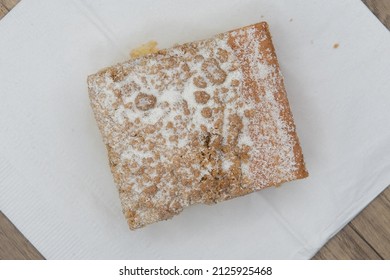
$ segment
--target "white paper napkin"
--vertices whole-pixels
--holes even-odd
[[[261,1],[257,0],[211,1],[107,1],[50,1],[23,1],[0,22],[0,208],[45,257],[51,259],[162,259],[166,258],[273,259],[309,258],[327,241],[390,183],[390,34],[360,1]],[[263,20],[269,21],[310,176],[305,179],[212,206],[197,205],[189,208],[172,220],[155,224],[134,232],[129,231],[121,212],[119,198],[109,170],[107,156],[87,97],[86,76],[101,68],[126,59],[130,49],[152,39],[157,40],[161,47],[206,38],[218,33]]]

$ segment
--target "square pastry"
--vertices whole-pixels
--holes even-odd
[[[263,22],[217,35],[210,39],[188,43],[130,60],[102,70],[88,77],[89,96],[96,120],[107,148],[111,170],[119,192],[124,214],[131,229],[135,229],[176,215],[189,205],[200,203],[211,204],[247,194],[261,189],[308,176],[273,45],[267,23]]]

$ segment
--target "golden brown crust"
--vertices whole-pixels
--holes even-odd
[[[278,88],[278,93],[276,98],[282,105],[282,110],[280,114],[284,122],[291,124],[292,129],[288,131],[289,135],[296,141],[293,148],[294,152],[295,161],[297,165],[296,176],[297,179],[305,178],[309,175],[306,169],[303,156],[302,149],[299,142],[298,136],[296,132],[296,127],[294,122],[292,113],[288,102],[287,95],[284,84],[283,76],[281,74],[279,80],[280,85]],[[272,36],[270,33],[267,23],[263,22],[263,23],[258,24],[260,28],[264,29],[269,39],[265,48],[269,48],[274,55],[269,59],[268,63],[274,65],[278,72],[280,68],[277,58],[276,52],[274,46],[272,42]]]
[[[230,34],[228,43],[236,53],[237,57],[240,61],[241,68],[243,73],[243,83],[249,85],[245,88],[249,88],[252,90],[243,90],[242,94],[249,98],[260,102],[261,96],[265,94],[265,90],[264,86],[271,83],[275,91],[275,100],[277,100],[280,106],[280,116],[283,122],[289,124],[290,127],[288,133],[294,141],[293,149],[296,168],[294,173],[297,180],[309,176],[305,166],[302,151],[296,131],[295,125],[287,97],[282,75],[280,73],[280,69],[269,28],[266,22],[260,23],[234,30]],[[252,76],[250,67],[251,63],[250,58],[246,53],[247,49],[242,48],[241,40],[249,40],[246,34],[238,41],[236,40],[239,35],[235,32],[247,28],[254,28],[255,32],[253,34],[254,38],[259,42],[259,53],[267,54],[259,58],[260,62],[274,67],[274,72],[278,75],[268,76],[259,82]],[[269,182],[272,187],[290,180],[281,180],[277,181]],[[264,112],[252,112],[252,117],[261,118]],[[256,138],[257,126],[252,131],[252,136]],[[268,164],[277,166],[278,162],[267,161]],[[257,166],[261,163],[258,161],[253,161],[253,166]],[[262,179],[266,181],[267,177]],[[262,34],[265,38],[262,39]]]

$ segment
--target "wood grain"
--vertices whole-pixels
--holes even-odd
[[[385,198],[390,204],[390,186],[381,194],[383,194],[383,198]]]
[[[0,260],[10,259],[23,260],[40,260],[45,259],[36,249],[18,230],[8,219],[0,210]]]
[[[0,2],[0,20],[8,13],[8,9]]]
[[[318,252],[313,259],[316,260],[320,260],[341,259],[346,260],[369,259],[382,259],[365,241],[362,237],[358,235],[354,229],[349,225],[347,225]]]
[[[6,10],[11,10],[16,4],[20,2],[20,0],[1,0],[0,2],[8,9]]]
[[[369,204],[363,212],[354,219],[350,223],[353,228],[359,235],[364,237],[365,241],[381,256],[385,259],[390,259],[390,203],[385,196],[390,194],[390,188],[387,188],[382,195],[376,198],[373,202]]]
[[[363,2],[386,27],[390,30],[390,1],[388,0],[362,0]]]
[[[314,260],[333,259],[390,259],[390,189],[389,187],[371,203],[354,219],[327,243],[313,258]],[[45,259],[7,218],[0,210],[0,259]],[[390,31],[390,0],[362,0],[367,6]],[[0,19],[6,15],[20,0],[0,0]]]
[[[390,185],[360,213],[341,231],[330,240],[312,259],[378,259],[378,257],[385,259],[390,259],[390,203],[385,196],[390,196]],[[355,246],[355,250],[350,250]],[[364,241],[365,245],[362,244]]]

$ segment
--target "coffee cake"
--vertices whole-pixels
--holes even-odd
[[[130,60],[102,70],[88,77],[89,96],[96,120],[107,148],[111,170],[119,192],[124,214],[132,230],[157,221],[168,219],[182,211],[184,207],[198,203],[210,204],[240,196],[268,187],[308,176],[301,150],[267,23],[263,22],[217,35],[210,39],[188,43]]]

